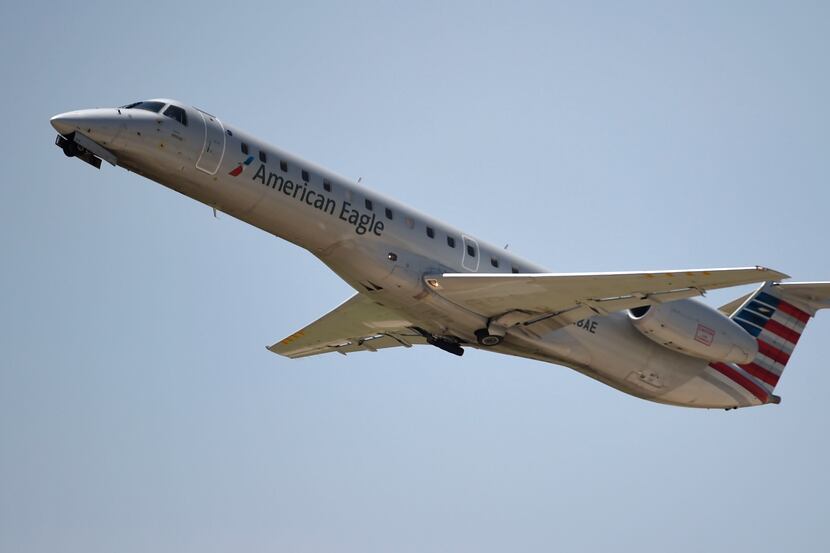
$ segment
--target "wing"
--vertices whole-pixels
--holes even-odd
[[[297,358],[331,352],[348,353],[358,351],[371,351],[398,346],[409,347],[415,344],[422,344],[426,342],[420,334],[410,328],[413,324],[395,312],[377,304],[363,294],[358,293],[335,309],[307,326],[268,348],[272,352],[291,358]]]
[[[645,272],[601,273],[483,274],[447,274],[426,276],[425,281],[435,292],[455,303],[507,326],[535,324],[544,321],[552,328],[558,328],[590,316],[607,314],[625,309],[702,295],[707,290],[786,278],[785,274],[762,267],[727,269],[703,269]]]

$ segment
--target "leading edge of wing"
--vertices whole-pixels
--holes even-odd
[[[512,310],[553,313],[569,309],[581,304],[602,302],[609,306],[628,306],[632,303],[652,303],[648,298],[659,301],[661,296],[666,300],[699,295],[708,290],[789,278],[786,274],[764,267],[754,267],[587,273],[523,273],[515,274],[493,273],[449,273],[424,277],[426,282],[437,294],[489,316]],[[607,301],[626,298],[625,302]]]
[[[663,289],[671,289],[682,283],[684,287],[693,286],[708,289],[769,281],[777,281],[790,278],[787,274],[761,266],[752,267],[661,270],[653,271],[595,272],[571,273],[446,273],[438,275],[431,275],[424,277],[432,287],[436,287],[431,281],[435,280],[438,284],[452,286],[453,282],[482,280],[481,285],[488,283],[495,284],[525,281],[530,282],[554,279],[563,284],[570,280],[581,287],[590,282],[604,282],[613,281],[624,282],[630,280],[649,284],[649,288],[656,285]]]
[[[658,277],[662,276],[671,277],[682,275],[692,276],[699,275],[706,277],[713,275],[736,275],[741,274],[764,275],[764,279],[758,279],[753,282],[774,281],[791,278],[789,275],[773,269],[762,266],[750,266],[748,267],[680,269],[666,270],[586,272],[550,273],[445,273],[439,276],[447,278],[465,277],[470,278],[484,278],[501,277],[506,279],[527,278],[562,277],[618,277],[629,276]]]

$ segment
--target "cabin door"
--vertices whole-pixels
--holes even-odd
[[[217,172],[223,157],[225,148],[225,132],[220,120],[210,115],[200,111],[205,129],[204,141],[202,151],[200,156],[196,163],[196,168],[210,175],[214,175]]]

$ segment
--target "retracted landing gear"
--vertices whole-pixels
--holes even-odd
[[[483,328],[475,331],[475,335],[479,344],[483,346],[490,347],[498,345],[503,341],[503,334],[502,336],[494,334],[491,334],[487,328]]]

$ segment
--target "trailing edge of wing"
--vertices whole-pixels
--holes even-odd
[[[438,294],[457,304],[488,317],[495,317],[514,312],[525,313],[524,324],[543,318],[557,317],[561,326],[588,316],[608,313],[642,305],[657,303],[701,295],[707,290],[789,278],[786,274],[766,268],[757,267],[604,273],[477,274],[452,273],[425,276],[426,283]]]
[[[297,358],[331,352],[348,353],[359,351],[373,351],[393,347],[410,347],[411,345],[424,343],[423,336],[409,329],[412,323],[402,318],[397,313],[377,304],[369,298],[358,293],[326,315],[268,348],[272,352],[291,358]]]

